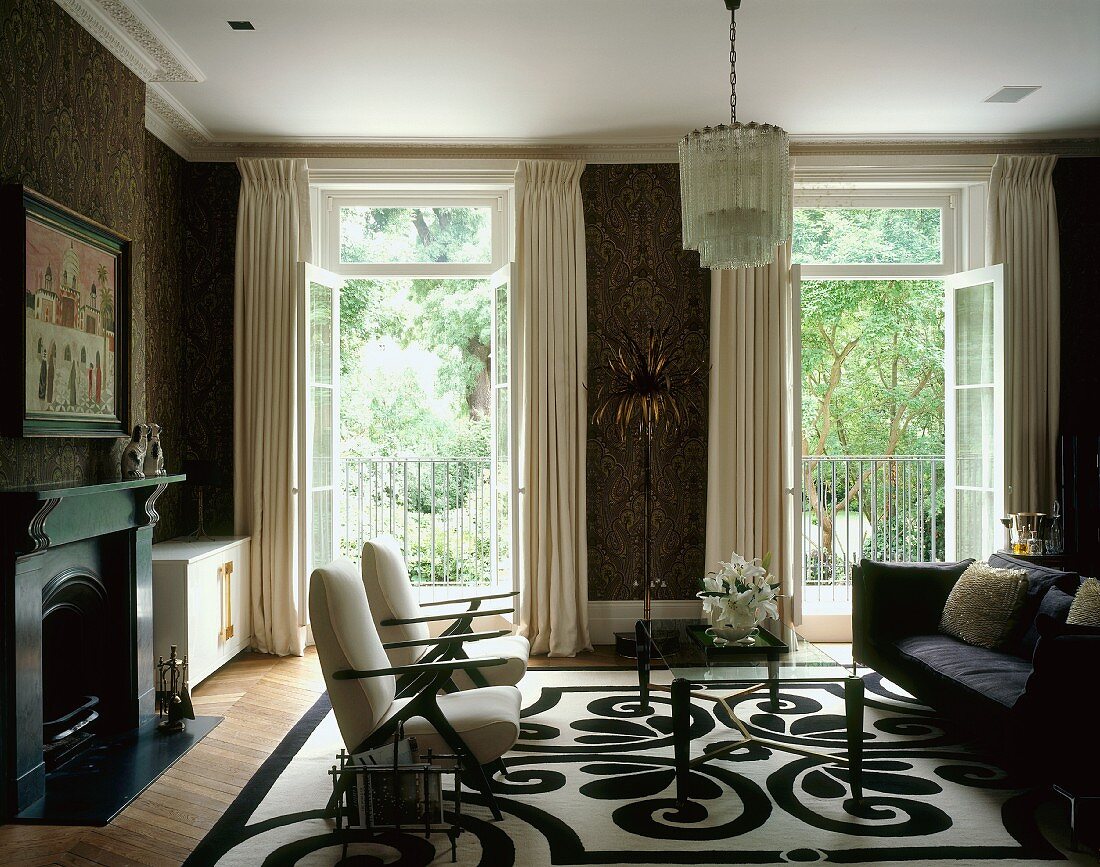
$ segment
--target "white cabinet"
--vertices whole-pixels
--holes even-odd
[[[172,643],[178,646],[177,654],[188,656],[190,685],[194,687],[241,651],[249,647],[251,634],[249,579],[249,537],[218,537],[212,540],[175,539],[153,545],[153,611],[154,655],[167,657]]]

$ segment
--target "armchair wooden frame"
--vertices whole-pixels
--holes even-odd
[[[453,659],[445,661],[423,662],[405,666],[367,670],[341,669],[332,674],[334,680],[350,680],[380,677],[414,678],[420,684],[412,698],[396,713],[379,726],[352,751],[353,756],[383,745],[393,738],[401,725],[411,718],[421,717],[427,720],[458,758],[459,762],[472,779],[473,784],[486,798],[495,820],[499,821],[503,818],[487,773],[438,706],[437,697],[441,689],[457,670],[471,672],[477,669],[505,664],[505,658]],[[329,811],[335,809],[343,790],[338,787],[329,803]],[[503,762],[499,758],[490,766],[497,770],[504,771]]]
[[[463,645],[466,641],[494,638],[509,634],[508,630],[475,633],[471,631],[473,620],[478,617],[501,615],[513,613],[515,608],[497,608],[482,610],[480,606],[484,602],[513,598],[519,595],[519,591],[509,591],[476,596],[420,603],[420,608],[467,604],[468,608],[462,611],[428,614],[413,618],[387,618],[379,624],[384,627],[448,621],[455,621],[437,637],[429,639],[392,642],[383,645],[387,650],[420,646],[436,647],[424,654],[418,664],[428,664],[450,660],[469,660]],[[417,691],[419,682],[424,675],[407,672],[398,678],[397,689],[399,698]],[[464,669],[475,687],[490,686],[485,677],[474,668]],[[448,692],[457,691],[457,687],[451,678],[447,678],[439,687]]]

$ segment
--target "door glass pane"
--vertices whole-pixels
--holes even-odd
[[[992,282],[959,289],[955,294],[956,322],[955,355],[956,359],[956,381],[958,385],[989,384],[993,383],[994,363],[994,290]]]
[[[313,487],[326,487],[332,485],[333,463],[333,448],[334,396],[333,389],[325,387],[312,387],[313,420],[312,447]]]
[[[499,583],[510,584],[512,579],[510,554],[511,540],[511,525],[510,502],[512,489],[510,455],[510,402],[509,389],[504,386],[495,389],[495,430],[496,440],[494,444],[495,478],[495,494],[494,515],[496,538],[496,571],[495,580]]]
[[[961,559],[970,557],[981,560],[989,556],[996,548],[994,537],[994,523],[990,518],[993,512],[993,491],[956,490],[956,556]]]
[[[504,384],[508,382],[509,372],[509,315],[508,302],[509,284],[506,282],[497,287],[495,300],[496,326],[495,359],[496,384]]]
[[[813,208],[801,207],[794,210],[793,261],[805,264],[937,264],[942,261],[941,208]]]
[[[956,434],[957,451],[956,482],[958,486],[992,488],[994,484],[994,417],[993,413],[994,397],[992,386],[956,390]]]
[[[309,288],[310,310],[311,368],[313,382],[329,384],[333,382],[333,288],[320,283],[311,282]]]
[[[492,229],[490,208],[469,206],[451,207],[387,207],[345,206],[340,208],[340,263],[492,263]]]
[[[311,493],[313,516],[312,541],[312,559],[311,568],[316,568],[330,562],[334,557],[332,528],[333,490],[318,490]]]

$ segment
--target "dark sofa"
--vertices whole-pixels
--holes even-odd
[[[1030,783],[1058,783],[1100,792],[1100,751],[1093,730],[1097,677],[1100,672],[1100,629],[1065,626],[1065,615],[1081,580],[1076,574],[1038,566],[999,553],[988,558],[993,567],[1026,569],[1029,583],[1028,599],[1011,643],[1004,652],[971,646],[939,632],[940,617],[951,588],[972,561],[950,564],[882,563],[866,560],[853,570],[853,657],[980,737],[992,743],[1009,769]]]

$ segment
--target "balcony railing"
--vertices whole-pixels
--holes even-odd
[[[927,561],[944,559],[944,456],[807,456],[802,459],[803,514],[802,519],[804,600],[808,605],[851,602],[851,567],[864,557],[888,561]]]
[[[491,463],[488,457],[418,458],[373,457],[344,459],[341,502],[342,553],[358,561],[364,542],[378,535],[392,535],[401,545],[412,582],[425,587],[444,588],[491,584],[493,572],[492,553],[493,504],[491,486]]]

